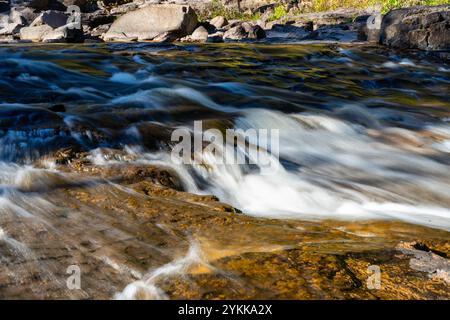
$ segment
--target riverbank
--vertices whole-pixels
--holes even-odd
[[[69,8],[61,3],[57,5],[37,6],[31,3],[26,6],[11,5],[0,13],[0,39],[3,43],[26,42],[36,42],[53,43],[114,41],[123,42],[191,42],[200,43],[235,42],[239,41],[273,43],[302,42],[330,42],[353,43],[366,42],[385,45],[392,48],[424,50],[446,59],[450,48],[450,5],[413,7],[393,10],[383,14],[377,9],[341,9],[334,11],[314,13],[298,13],[299,11],[289,10],[280,15],[277,5],[262,5],[251,10],[256,15],[229,20],[224,16],[207,16],[199,18],[200,7],[196,3],[178,4],[156,4],[144,1],[136,1],[114,6],[90,5]],[[208,11],[210,15],[215,11]]]

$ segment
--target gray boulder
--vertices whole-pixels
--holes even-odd
[[[45,34],[42,38],[42,42],[50,43],[63,42],[80,42],[82,35],[82,30],[78,29],[76,24],[72,23],[73,24],[68,24],[55,29]]]
[[[49,11],[42,12],[30,25],[31,27],[45,24],[48,25],[53,28],[58,28],[67,24],[68,16],[62,12],[53,10],[47,10]]]
[[[0,30],[0,34],[1,36],[10,35],[15,35],[19,33],[20,29],[21,28],[26,25],[27,21],[26,20],[20,11],[16,10],[16,8],[12,8],[9,15],[8,15],[6,19],[3,15],[2,22],[3,27]]]
[[[20,30],[20,39],[23,40],[27,40],[35,42],[39,42],[48,34],[53,31],[53,30],[54,29],[47,25],[40,25],[42,26],[25,27]]]
[[[103,38],[106,41],[115,41],[150,40],[159,41],[159,35],[170,34],[169,38],[180,38],[192,33],[198,23],[197,16],[193,9],[189,5],[166,4],[164,5],[152,5],[133,11],[127,13],[115,20],[108,31]],[[162,38],[167,39],[167,37]]]
[[[196,29],[195,30],[190,37],[192,41],[205,42],[208,40],[208,32],[205,27],[201,26]]]
[[[450,50],[450,5],[432,7],[423,6],[394,10],[390,11],[383,19],[381,29],[381,42],[391,47],[404,49],[411,48],[433,51],[444,50]]]
[[[253,25],[247,22],[244,22],[227,30],[224,34],[223,39],[228,40],[237,40],[254,39],[252,40],[262,39],[266,37],[266,32],[258,25]]]
[[[228,24],[228,22],[226,18],[222,16],[218,16],[212,19],[211,19],[209,23],[215,27],[216,29],[220,29],[226,25]]]

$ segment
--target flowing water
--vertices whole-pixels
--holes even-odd
[[[48,273],[48,280],[56,276],[50,261],[39,262],[32,247],[34,242],[63,242],[60,249],[90,251],[73,245],[73,239],[80,237],[103,247],[134,234],[141,227],[138,221],[128,221],[120,228],[115,225],[124,217],[100,214],[95,210],[59,193],[58,188],[87,185],[96,193],[112,197],[131,192],[110,180],[94,179],[59,170],[50,157],[59,149],[70,147],[89,153],[94,164],[106,168],[122,162],[168,168],[176,174],[184,191],[202,195],[210,194],[254,217],[316,221],[327,219],[351,221],[360,220],[395,220],[450,231],[450,65],[416,53],[399,53],[375,47],[335,45],[258,45],[254,44],[216,45],[91,44],[87,45],[13,45],[0,47],[0,239],[13,253],[1,257],[2,261],[10,261],[18,256]],[[279,129],[279,156],[271,159],[279,168],[274,174],[266,174],[256,165],[217,164],[206,154],[201,165],[178,165],[171,160],[170,152],[175,143],[170,140],[172,131],[183,126],[192,129],[195,120],[202,120],[206,128],[271,129]],[[150,287],[151,295],[166,297],[153,283],[154,278],[172,272],[181,272],[186,261],[197,260],[194,242],[186,257],[170,262],[174,255],[166,250],[150,267],[154,270],[136,285]],[[103,255],[85,256],[86,264],[92,259],[100,259],[121,272],[130,274],[128,282],[142,278],[141,272],[115,264],[105,247]],[[105,148],[122,150],[123,159],[104,157]],[[115,296],[122,299],[134,295],[135,285]],[[149,240],[145,244],[151,252],[161,252],[160,245]],[[144,246],[143,240],[133,239],[135,245]],[[18,270],[14,277],[23,277]],[[69,217],[70,223],[60,221]]]

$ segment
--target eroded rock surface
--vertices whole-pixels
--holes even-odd
[[[66,149],[56,152],[53,160],[58,164],[56,170],[40,169],[25,172],[15,183],[14,201],[33,212],[33,216],[17,216],[11,207],[3,213],[0,239],[0,298],[66,298],[210,299],[450,299],[448,279],[443,277],[449,262],[449,232],[398,222],[369,221],[356,223],[333,221],[314,222],[252,218],[208,195],[196,195],[184,192],[180,181],[171,169],[135,163],[133,157],[119,150],[105,149],[100,153],[106,164],[97,164],[90,154]],[[82,273],[82,290],[68,290],[66,286],[67,267],[71,265],[79,266]],[[377,266],[381,271],[380,288],[368,288],[368,281],[373,274],[371,266]]]
[[[433,7],[417,7],[395,10],[388,13],[383,20],[381,34],[381,39],[382,43],[391,47],[406,49],[410,48],[435,51],[436,50],[450,50],[450,5]]]

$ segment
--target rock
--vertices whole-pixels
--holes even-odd
[[[42,10],[47,8],[49,4],[49,0],[11,0],[10,2],[12,7],[19,6],[25,7]]]
[[[383,19],[381,29],[381,42],[391,47],[404,49],[413,48],[431,51],[443,50],[450,50],[450,5],[444,5],[440,6],[432,7],[421,6],[390,11]]]
[[[50,43],[63,42],[82,42],[82,31],[77,28],[75,24],[68,24],[63,26],[62,26],[51,31],[45,34],[42,38],[42,42]]]
[[[109,12],[114,15],[122,15],[131,11],[135,10],[139,8],[137,4],[134,2],[129,2],[131,3],[126,3],[112,8]]]
[[[68,7],[74,5],[79,7],[82,8],[87,4],[88,0],[56,0],[61,3],[65,6]]]
[[[219,31],[217,32],[212,34],[208,36],[208,38],[207,42],[216,43],[224,42],[223,41],[224,32]]]
[[[8,25],[9,23],[9,15],[5,14],[0,14],[0,29],[2,29]]]
[[[267,37],[271,39],[282,39],[290,41],[298,41],[302,40],[310,34],[310,30],[306,27],[302,27],[291,25],[273,25],[271,29],[266,31]]]
[[[53,30],[54,29],[47,25],[40,25],[42,26],[24,27],[20,30],[20,39],[23,40],[28,40],[36,42],[42,41],[43,38],[48,34],[53,31]]]
[[[193,9],[189,6],[185,5],[168,4],[166,5],[152,5],[127,13],[116,20],[108,31],[104,36],[104,41],[125,41],[133,39],[141,40],[154,40],[159,34],[170,33],[172,37],[180,38],[192,33],[197,25],[197,16]]]
[[[247,36],[247,34],[245,30],[242,26],[243,25],[239,25],[234,27],[233,27],[228,30],[224,33],[223,39],[230,40],[241,40],[246,38]]]
[[[105,25],[100,25],[96,27],[90,31],[90,35],[93,37],[101,37],[109,30],[110,26],[110,24],[103,24]]]
[[[305,40],[330,41],[349,42],[353,42],[358,40],[358,29],[353,30],[347,25],[344,24],[340,25],[332,26],[330,25],[322,26],[312,32],[303,39]]]
[[[208,40],[208,32],[205,27],[201,26],[196,29],[195,30],[190,37],[192,41],[195,41],[204,42]]]
[[[67,15],[60,11],[50,10],[43,12],[30,24],[30,27],[43,25],[45,24],[53,28],[58,28],[62,26],[66,25],[68,19]]]
[[[5,35],[15,35],[19,33],[20,29],[21,28],[26,24],[26,20],[23,16],[21,12],[13,8],[10,12],[9,16],[6,16],[8,17],[3,16],[2,21],[3,25],[4,25],[2,29],[0,29],[0,35],[4,36]]]
[[[82,16],[82,20],[83,24],[88,26],[90,28],[95,28],[101,25],[111,25],[114,21],[116,18],[116,16],[109,14],[105,13],[105,11],[101,10],[96,10],[96,11],[88,13],[83,13]]]
[[[228,24],[228,22],[226,18],[222,16],[218,16],[212,19],[211,19],[209,23],[215,27],[216,29],[220,29],[226,25]]]
[[[229,40],[233,40],[254,39],[261,39],[266,37],[266,34],[264,30],[258,25],[253,25],[247,22],[245,22],[237,26],[231,28],[225,32],[223,38]]]
[[[242,26],[247,34],[247,38],[250,39],[262,39],[266,37],[266,33],[265,32],[259,25],[252,25],[249,23],[243,23]]]

